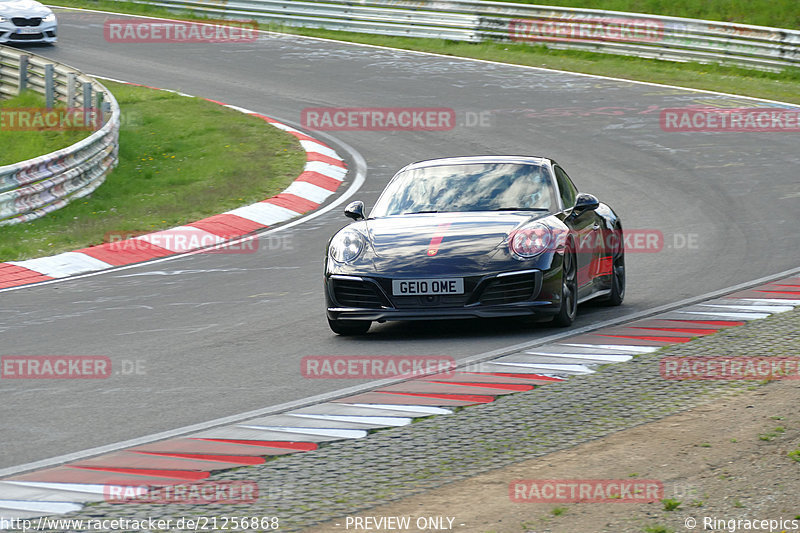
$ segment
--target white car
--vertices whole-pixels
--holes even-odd
[[[0,44],[13,43],[55,43],[57,39],[57,18],[51,9],[34,0],[0,0]]]

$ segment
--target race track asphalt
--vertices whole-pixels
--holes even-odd
[[[660,230],[665,236],[661,252],[628,254],[628,296],[622,308],[582,306],[577,326],[661,305],[798,266],[800,136],[788,133],[666,133],[658,126],[661,108],[695,105],[726,107],[766,105],[742,98],[556,72],[271,34],[248,44],[130,44],[105,42],[102,22],[120,16],[60,10],[60,44],[32,50],[92,74],[181,91],[242,106],[297,126],[306,107],[448,107],[456,111],[458,126],[449,131],[335,132],[326,140],[353,166],[355,159],[340,142],[354,148],[367,162],[367,181],[355,196],[370,206],[393,173],[408,162],[435,157],[480,154],[548,155],[561,163],[582,191],[593,193],[620,212],[627,230]],[[118,373],[105,380],[0,380],[0,469],[340,389],[358,382],[303,379],[299,360],[306,355],[444,355],[466,357],[554,333],[554,329],[515,321],[396,323],[376,325],[364,339],[333,336],[325,322],[321,269],[326,240],[347,221],[339,209],[264,238],[256,254],[203,254],[83,278],[0,293],[0,355],[107,355]],[[481,127],[467,124],[478,116],[488,122]],[[142,373],[126,373],[136,363]]]

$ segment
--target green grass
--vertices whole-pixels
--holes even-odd
[[[495,0],[495,1],[599,9],[609,11],[622,11],[692,18],[787,28],[800,28],[800,12],[796,0],[627,0]]]
[[[661,499],[661,502],[665,511],[672,511],[677,510],[681,506],[682,502],[671,498]]]
[[[131,233],[169,228],[267,198],[281,191],[302,172],[305,154],[296,139],[261,120],[198,98],[189,98],[170,93],[108,82],[106,86],[112,91],[121,106],[123,117],[120,135],[120,163],[103,184],[90,196],[32,222],[4,227],[0,231],[0,261],[16,260],[47,255],[104,242],[107,233]]]
[[[766,441],[771,441],[786,431],[784,427],[778,425],[772,432],[768,432],[759,434],[759,440]]]
[[[800,11],[795,0],[612,0],[493,0],[505,2],[596,9],[681,17],[794,29],[800,29]],[[124,11],[129,13],[170,15],[166,9],[134,4],[127,4],[120,0],[60,0],[56,5],[89,8],[113,11]]]
[[[0,100],[0,146],[0,166],[16,163],[67,147],[90,135],[90,131],[60,131],[56,130],[46,131],[21,131],[16,129],[19,115],[14,110],[31,110],[45,108],[45,97],[31,91],[27,91],[11,99]]]
[[[642,530],[646,533],[674,533],[674,530],[667,527],[663,525],[658,524],[654,525],[647,526]]]

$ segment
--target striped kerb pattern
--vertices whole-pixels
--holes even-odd
[[[648,318],[583,334],[502,357],[453,372],[424,376],[331,401],[127,449],[75,462],[11,477],[0,481],[0,517],[21,518],[69,512],[80,508],[84,502],[98,501],[118,487],[174,485],[207,479],[213,471],[264,463],[265,457],[312,451],[328,442],[367,437],[372,429],[402,426],[419,417],[452,414],[452,408],[491,402],[500,396],[522,392],[576,375],[592,373],[597,365],[626,362],[638,354],[654,351],[661,347],[681,343],[800,306],[800,275]]]
[[[291,219],[316,208],[335,192],[342,183],[347,172],[345,163],[332,148],[300,131],[258,113],[212,100],[208,100],[262,119],[273,126],[283,130],[296,137],[308,156],[304,170],[288,188],[272,198],[181,226],[117,242],[107,243],[47,257],[0,263],[0,289],[30,284],[87,273],[193,251],[247,236]]]

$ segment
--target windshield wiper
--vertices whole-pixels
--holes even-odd
[[[544,208],[531,208],[511,207],[503,207],[495,209],[491,210],[493,211],[548,211],[548,209]]]
[[[421,210],[423,211],[409,212],[404,213],[405,215],[412,214],[423,214],[438,213],[438,211],[436,210]]]

